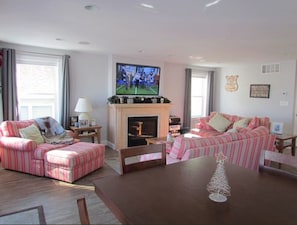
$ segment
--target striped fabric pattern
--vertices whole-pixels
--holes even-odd
[[[0,140],[0,144],[3,148],[16,149],[14,150],[25,151],[33,151],[35,150],[37,146],[36,142],[31,140],[17,137],[1,137]]]
[[[11,148],[6,148],[1,147],[2,153],[2,160],[1,164],[3,168],[22,172],[28,173],[33,175],[44,176],[44,171],[43,160],[37,160],[33,159],[33,152],[31,151],[21,151]]]
[[[104,165],[105,145],[101,144],[96,144],[90,143],[80,142],[75,144],[64,147],[46,152],[44,158],[45,172],[45,176],[72,183],[72,182],[89,173],[101,167]]]
[[[199,118],[199,123],[195,124],[195,128],[191,129],[191,133],[198,135],[202,137],[216,136],[223,133],[221,133],[215,130],[210,126],[208,124],[209,120],[218,112],[211,112],[209,116]],[[270,130],[270,121],[269,117],[252,117],[248,125],[249,130],[250,129],[254,129],[260,126],[264,126]],[[241,119],[245,118],[245,117],[234,115],[223,113],[219,113],[229,120],[233,122],[229,127],[228,129],[230,129],[233,127],[233,123]]]
[[[169,154],[169,156],[175,159],[181,159],[187,149],[195,148],[203,146],[220,144],[222,143],[231,142],[232,138],[230,134],[228,133],[219,136],[200,138],[187,138],[182,136],[182,135],[175,138],[172,148]]]
[[[0,127],[2,131],[3,136],[10,137],[21,137],[19,131],[19,129],[27,127],[33,124],[34,122],[34,120],[24,120],[20,121],[3,121],[0,126]]]
[[[249,169],[254,170],[258,169],[261,150],[265,149],[266,150],[276,151],[275,144],[275,135],[266,135],[262,136],[244,139],[216,145],[206,146],[196,148],[188,149],[183,156],[182,161],[204,156],[213,156],[221,150],[227,157],[227,161],[233,164]]]

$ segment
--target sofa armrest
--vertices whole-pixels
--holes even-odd
[[[74,132],[71,130],[65,130],[66,134],[73,138],[74,138]]]
[[[37,144],[35,141],[28,139],[16,137],[1,137],[0,140],[0,145],[4,148],[6,148],[21,151],[33,151],[36,149],[37,145]]]

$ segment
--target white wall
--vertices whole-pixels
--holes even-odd
[[[285,123],[284,130],[288,132],[292,132],[295,112],[295,94],[296,72],[296,60],[280,62],[280,73],[261,75],[261,64],[229,65],[217,70],[215,80],[215,110],[222,112],[246,116],[268,116],[272,121]],[[183,120],[184,85],[185,69],[188,66],[180,64],[175,64],[139,58],[129,58],[121,56],[104,55],[79,52],[72,52],[52,49],[48,49],[10,44],[0,42],[0,47],[7,47],[27,51],[62,55],[67,54],[71,56],[70,61],[70,72],[71,76],[70,93],[70,109],[75,116],[74,108],[78,97],[88,97],[92,102],[94,109],[91,113],[91,117],[96,119],[97,123],[102,126],[102,142],[106,144],[107,134],[107,98],[115,94],[115,74],[116,62],[121,62],[160,66],[161,70],[160,89],[160,94],[172,101],[172,106],[170,114],[179,116]],[[270,99],[253,98],[249,98],[250,84],[271,84]],[[238,92],[229,92],[225,91],[226,75],[239,75],[238,81],[239,87]],[[280,101],[287,101],[289,106],[280,106]],[[288,95],[282,95],[284,91]]]
[[[286,61],[280,62],[280,73],[264,74],[266,75],[261,74],[261,64],[230,65],[222,67],[217,73],[215,79],[216,83],[215,106],[216,111],[245,116],[266,116],[270,117],[271,121],[278,122],[284,122],[284,131],[289,132],[293,131],[294,114],[295,104],[295,94],[296,72],[296,60]],[[250,84],[270,84],[270,98],[249,98],[250,90]],[[226,83],[226,75],[237,75],[239,76],[238,80],[239,88],[237,92],[227,92],[224,87]],[[289,102],[287,106],[280,106],[281,101]]]
[[[107,138],[107,111],[108,85],[107,87],[108,79],[108,56],[104,55],[94,54],[78,52],[71,52],[70,64],[70,112],[72,112],[72,115],[79,115],[73,111],[77,101],[79,97],[86,97],[90,100],[94,110],[90,114],[91,118],[96,120],[98,125],[102,126],[101,135],[101,139],[103,143]]]

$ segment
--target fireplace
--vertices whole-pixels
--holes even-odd
[[[146,143],[146,138],[155,137],[157,137],[158,123],[158,117],[156,116],[146,116],[144,117],[128,117],[128,136],[127,134],[128,142],[128,147],[141,145],[145,145]]]
[[[139,117],[157,117],[157,126],[156,137],[166,137],[169,129],[169,113],[171,104],[167,103],[155,103],[129,104],[108,104],[108,121],[107,134],[108,146],[114,149],[119,149],[123,148],[128,147],[128,135],[129,131],[128,126],[128,118]],[[150,135],[154,136],[150,132],[146,133],[146,130],[142,130],[142,135]],[[131,130],[131,134],[135,135],[134,131]]]

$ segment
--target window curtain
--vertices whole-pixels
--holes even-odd
[[[214,71],[209,71],[208,74],[208,90],[207,99],[208,97],[207,102],[207,107],[206,111],[207,115],[211,115],[209,114],[214,111],[214,92],[213,94],[214,90]]]
[[[3,120],[19,120],[18,103],[17,93],[16,82],[17,84],[16,75],[16,54],[15,49],[4,49],[6,48],[2,49],[2,65],[1,72],[2,94],[2,100],[3,116]]]
[[[70,120],[69,122],[70,114],[70,81],[69,66],[69,62],[70,56],[69,55],[66,55],[62,56],[62,81],[61,108],[61,117],[60,122],[62,126],[66,129],[68,129],[70,125]]]
[[[183,128],[187,130],[190,129],[191,125],[191,85],[192,73],[192,69],[188,68],[186,68],[185,75],[185,90],[184,103],[184,107],[183,124]]]

